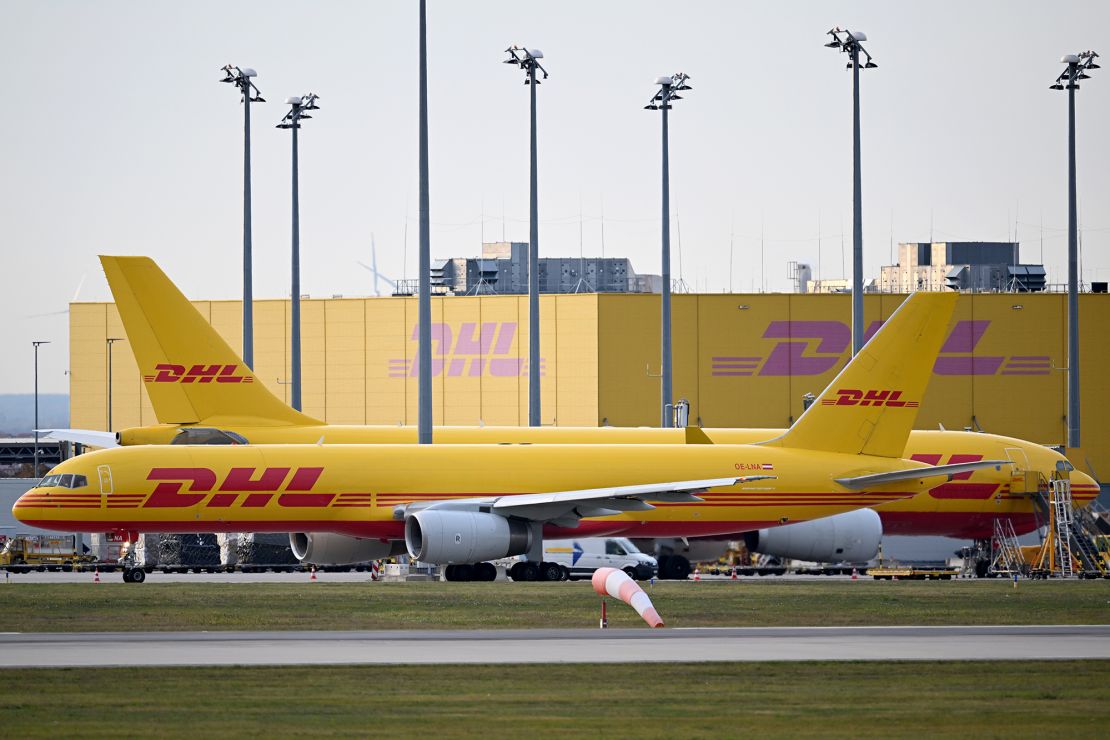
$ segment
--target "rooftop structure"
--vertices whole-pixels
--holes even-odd
[[[880,287],[882,292],[942,291],[947,289],[976,292],[1035,292],[1044,290],[1046,273],[1042,265],[1019,263],[1019,242],[913,242],[899,244],[899,264],[881,267]]]
[[[431,279],[433,293],[461,295],[524,294],[528,293],[528,244],[524,242],[494,242],[483,244],[482,257],[432,260]],[[627,258],[582,257],[578,258],[539,258],[538,263],[539,290],[543,293],[659,293],[662,282],[659,275],[638,275]]]

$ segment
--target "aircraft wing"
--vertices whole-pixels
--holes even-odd
[[[118,447],[117,435],[113,432],[107,432],[92,430],[68,429],[39,429],[40,439],[68,441],[100,448],[111,448]]]
[[[398,507],[394,514],[399,518],[407,511],[419,509],[485,510],[507,517],[514,517],[574,527],[581,518],[609,516],[628,511],[646,511],[654,508],[650,502],[693,503],[703,501],[695,494],[704,492],[711,488],[728,486],[771,478],[775,476],[755,475],[723,478],[658,483],[556,492],[424,502]]]
[[[1006,460],[983,460],[980,461],[911,468],[890,472],[835,479],[837,483],[847,488],[855,490],[902,481],[915,480],[931,477],[948,476],[986,468],[999,468],[1004,465],[1013,465],[1012,461]]]

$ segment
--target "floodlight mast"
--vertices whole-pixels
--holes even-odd
[[[538,60],[544,57],[539,49],[530,49],[514,44],[506,50],[510,57],[503,62],[519,66],[526,74],[525,84],[530,87],[530,212],[528,272],[529,298],[529,351],[528,374],[529,399],[528,406],[529,427],[541,426],[540,356],[539,289],[538,260],[538,202],[536,89],[540,82],[535,75],[538,68],[543,74],[543,79],[547,79],[548,73]]]
[[[670,200],[669,187],[669,138],[668,115],[672,101],[682,99],[678,92],[692,89],[687,83],[690,77],[683,72],[668,76],[657,77],[654,83],[661,87],[652,97],[645,109],[662,111],[662,203],[661,207],[662,223],[661,231],[662,251],[661,338],[661,427],[672,427],[675,423],[673,408],[671,293],[670,228],[669,219]]]
[[[32,478],[39,478],[40,463],[39,444],[39,393],[38,372],[39,364],[38,360],[39,356],[39,346],[50,343],[50,340],[33,340],[34,360],[34,427],[33,431],[34,437],[33,462],[33,467]]]
[[[1079,448],[1081,439],[1080,426],[1079,329],[1078,298],[1079,287],[1075,140],[1075,92],[1079,87],[1079,80],[1089,79],[1088,71],[1101,68],[1095,61],[1099,55],[1089,50],[1078,54],[1065,55],[1060,61],[1067,65],[1050,88],[1057,90],[1067,89],[1068,93],[1068,355],[1068,383],[1067,444],[1068,448]]]
[[[253,68],[240,68],[234,65],[229,64],[220,69],[226,74],[221,82],[233,84],[241,91],[244,114],[244,167],[243,208],[243,345],[242,354],[245,364],[253,369],[253,319],[251,185],[250,108],[252,102],[266,102],[252,80],[257,74]]]
[[[433,440],[433,428],[431,370],[430,248],[430,225],[428,147],[427,55],[426,34],[426,0],[419,0],[419,102],[418,168],[419,176],[419,255],[418,308],[418,444],[431,444]]]
[[[849,54],[851,60],[846,67],[852,70],[853,82],[853,269],[852,296],[852,338],[853,356],[860,351],[864,343],[862,233],[860,127],[859,84],[860,53],[867,57],[863,68],[877,68],[871,56],[862,46],[861,42],[867,39],[866,34],[836,27],[826,33],[833,39],[824,45]]]
[[[291,264],[292,272],[291,292],[292,296],[291,311],[291,406],[298,411],[302,411],[301,340],[300,298],[299,221],[299,163],[298,132],[301,126],[300,121],[313,118],[305,112],[319,110],[315,102],[319,99],[316,94],[310,93],[304,96],[286,98],[286,102],[291,108],[276,126],[281,129],[290,129],[292,133],[292,254]]]

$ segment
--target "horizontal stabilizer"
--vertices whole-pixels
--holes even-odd
[[[950,476],[980,469],[991,468],[999,469],[1004,465],[1013,465],[1012,461],[1006,460],[985,460],[981,461],[912,468],[897,471],[846,478],[835,479],[836,483],[853,490],[858,490],[891,483],[912,480],[917,480],[931,477]]]
[[[92,430],[70,429],[42,429],[36,430],[40,435],[40,439],[66,441],[101,448],[113,448],[119,446],[116,433]]]

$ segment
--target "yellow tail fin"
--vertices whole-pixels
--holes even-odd
[[[893,457],[902,456],[958,298],[955,293],[915,293],[908,298],[784,435],[767,443],[787,447],[845,453]]]
[[[306,425],[320,422],[291,408],[272,394],[152,260],[145,257],[118,257],[100,256],[102,264],[156,415],[160,423],[237,423],[241,425]]]

